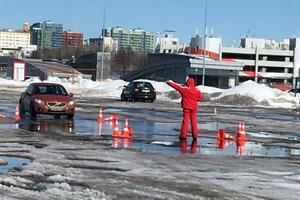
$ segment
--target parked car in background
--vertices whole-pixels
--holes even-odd
[[[154,102],[156,98],[156,92],[153,86],[150,82],[142,81],[132,81],[134,82],[130,82],[126,87],[125,85],[121,95],[121,101],[127,101],[148,100],[151,102]]]
[[[297,89],[292,89],[288,91],[290,93],[294,95],[292,96],[296,96],[295,97],[300,94],[300,89],[299,88]]]
[[[300,89],[293,89],[289,90],[289,92],[294,93],[300,93]]]
[[[66,115],[68,119],[73,119],[75,111],[75,104],[72,93],[68,94],[66,90],[62,85],[53,83],[32,83],[27,87],[26,91],[22,93],[19,102],[19,106],[21,118],[23,118],[27,111],[31,116],[34,120],[38,114],[51,114],[58,118],[62,115]]]

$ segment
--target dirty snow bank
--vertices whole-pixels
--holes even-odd
[[[244,82],[237,86],[222,91],[222,93],[218,96],[211,99],[213,100],[217,100],[225,97],[232,96],[237,96],[237,95],[242,97],[245,96],[251,98],[253,98],[258,104],[259,105],[269,105],[273,107],[286,108],[295,108],[299,106],[299,98],[295,97],[291,94],[287,92],[284,92],[280,90],[275,88],[271,88],[263,84],[259,84],[253,81],[249,80],[249,81]]]

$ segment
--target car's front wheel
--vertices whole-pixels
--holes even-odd
[[[31,119],[34,120],[36,119],[37,114],[33,105],[34,104],[31,104],[30,109],[30,111]]]

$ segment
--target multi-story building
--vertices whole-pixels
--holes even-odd
[[[110,28],[104,29],[102,31],[102,36],[106,37],[110,37],[117,42],[117,50],[122,49],[131,48],[135,51],[140,51],[153,52],[154,48],[154,34],[151,32],[147,32],[141,29],[125,29],[118,27],[112,27],[114,28]]]
[[[171,31],[166,31],[166,32],[162,37],[158,37],[158,40],[155,49],[155,53],[178,53],[183,50],[183,45],[180,45],[179,43],[179,39],[174,36]]]
[[[61,48],[63,43],[63,33],[62,35],[63,29],[63,25],[61,24],[57,24],[53,22],[49,21],[43,21],[45,22],[41,22],[33,24],[30,28],[31,38],[31,43],[35,45],[37,45],[39,50],[41,49],[48,48],[48,49],[55,48]]]
[[[223,47],[221,38],[206,37],[205,52],[206,55],[216,60],[240,62],[244,64],[243,70],[239,71],[239,81],[242,82],[248,80],[253,80],[257,82],[286,85],[295,87],[296,77],[300,77],[300,38],[292,38],[279,43],[273,40],[258,38],[251,38],[247,37],[241,39],[240,47]],[[197,43],[195,38],[191,42],[192,54],[203,54],[203,41],[201,37],[198,37]],[[199,48],[198,52],[195,48]]]
[[[63,46],[64,48],[75,47],[75,48],[78,47],[82,47],[83,45],[83,33],[74,32],[68,31],[64,31],[63,34]]]
[[[98,47],[100,47],[100,39],[101,41],[100,37],[96,38],[89,38],[88,43],[88,45]]]
[[[32,54],[31,53],[37,49],[36,45],[31,45],[30,42],[30,34],[26,29],[22,30],[15,30],[15,31],[7,29],[4,29],[0,30],[0,45],[1,55],[5,55],[10,53],[15,54],[20,54],[17,52],[23,53],[24,56],[28,56]],[[14,55],[17,56],[22,56],[20,55]]]
[[[300,59],[300,38],[294,38],[289,40],[289,44],[287,45],[286,41],[282,43],[276,43],[275,41],[269,40],[250,38],[241,38],[241,48],[229,47],[220,47],[220,57],[223,59],[233,59],[240,62],[244,63],[243,71],[240,72],[240,80],[242,81],[250,79],[254,80],[257,82],[272,83],[276,83],[288,85],[292,85],[295,84],[295,78],[299,77]]]

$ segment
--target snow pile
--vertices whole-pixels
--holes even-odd
[[[50,82],[59,83],[63,85],[68,91],[73,93],[79,96],[100,97],[115,98],[119,98],[121,94],[124,85],[126,85],[129,83],[122,80],[112,80],[108,79],[102,82],[99,82],[86,79],[79,79],[73,82],[72,84],[72,80],[61,79],[53,77],[52,77],[47,80]]]
[[[227,103],[249,105],[247,104],[256,105],[260,105],[285,108],[295,108],[299,106],[299,96],[295,97],[294,95],[287,92],[283,92],[277,89],[271,88],[262,84],[258,84],[253,81],[247,81],[239,85],[228,89],[222,89],[205,86],[197,86],[205,95],[207,101],[214,101],[223,103]],[[119,99],[124,85],[128,85],[128,82],[121,80],[107,80],[99,82],[80,78],[76,80],[61,79],[54,77],[44,82],[61,83],[69,92],[73,93],[78,97],[90,97],[113,98]],[[160,82],[142,79],[137,80],[140,81],[147,81],[152,84],[157,92],[157,99],[162,100],[175,101],[179,102],[181,99],[180,95],[172,88],[164,82]],[[0,89],[23,91],[31,82],[39,82],[40,80],[36,78],[25,80],[27,81],[17,81],[4,79],[0,78]],[[232,100],[228,102],[226,98]]]
[[[271,88],[263,84],[259,84],[253,81],[249,80],[249,81],[244,82],[237,86],[222,91],[222,93],[218,96],[214,98],[211,99],[213,100],[217,100],[226,97],[234,95],[244,96],[252,98],[256,101],[261,105],[269,105],[273,107],[291,108],[299,106],[299,98],[292,95],[287,92],[284,92],[280,90],[275,88]]]

